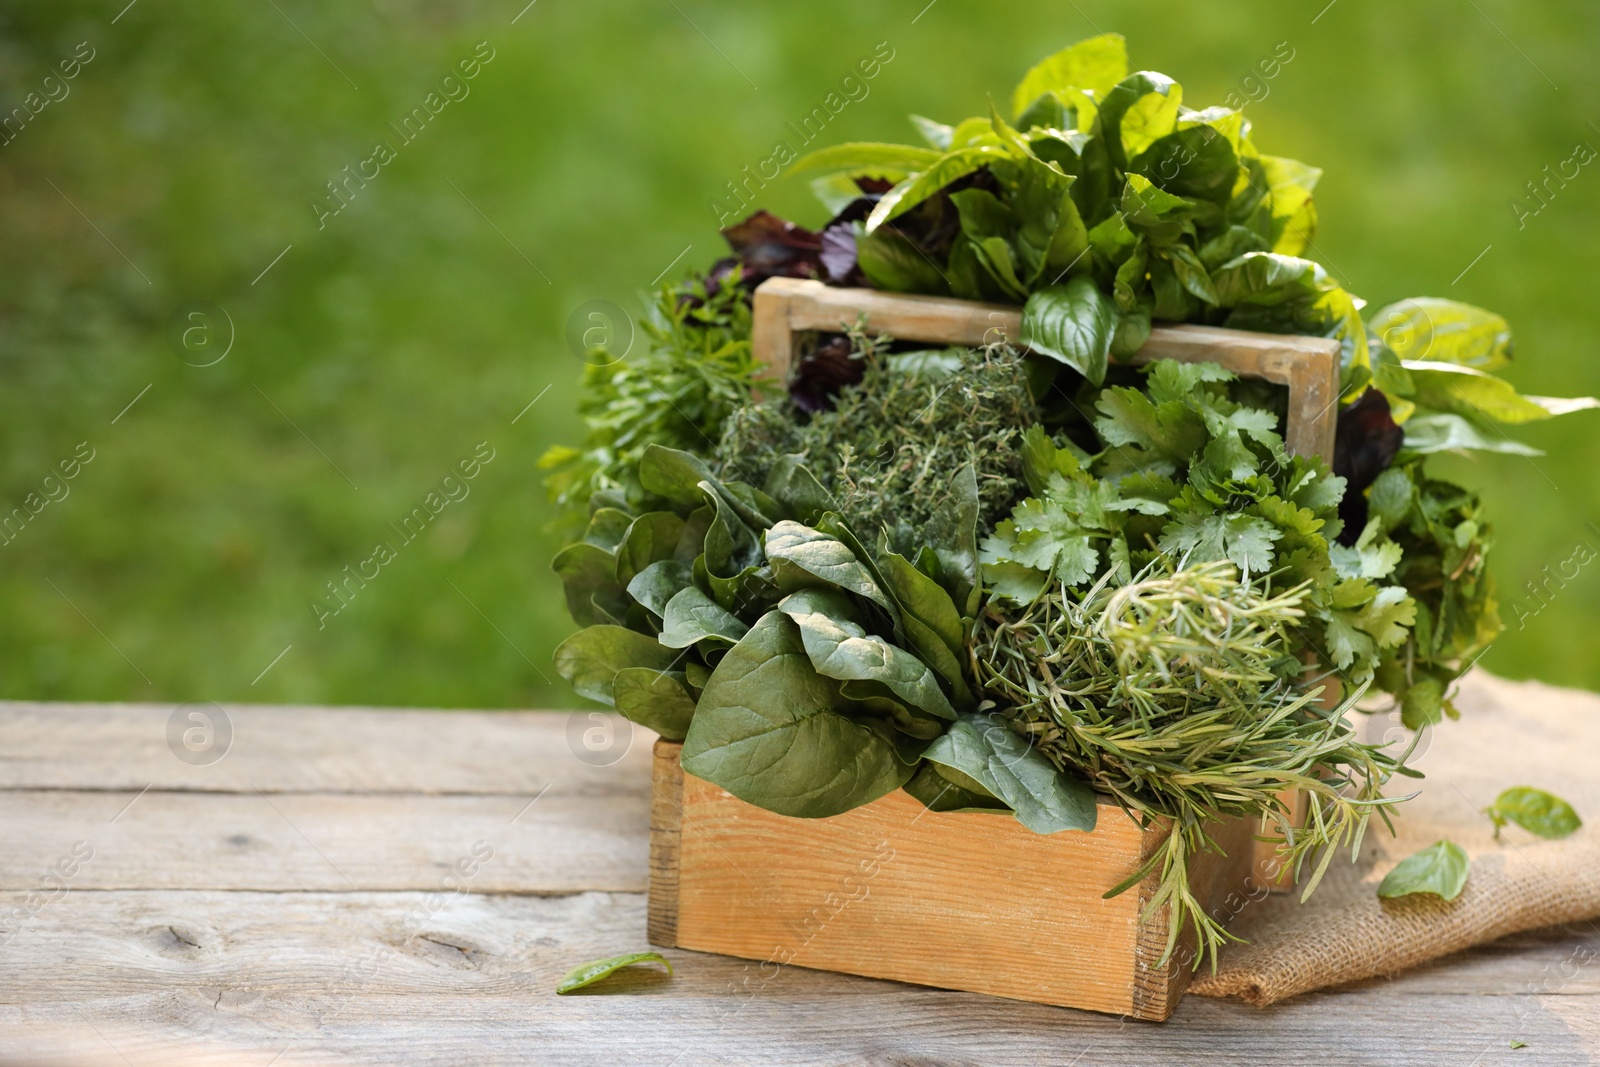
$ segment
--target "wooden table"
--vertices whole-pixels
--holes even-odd
[[[1589,926],[1518,936],[1396,979],[1307,996],[1270,1010],[1189,996],[1163,1025],[673,950],[676,978],[632,973],[589,995],[553,996],[556,981],[577,962],[644,948],[650,734],[588,713],[503,713],[229,706],[230,740],[215,706],[0,704],[0,1064],[216,1064],[779,1063],[938,1063],[1384,1065],[1580,1064],[1600,1061],[1600,966],[1567,977],[1575,949],[1600,958],[1600,939]]]

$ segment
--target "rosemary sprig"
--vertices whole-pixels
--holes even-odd
[[[1146,825],[1167,822],[1172,830],[1145,864],[1107,897],[1125,891],[1157,871],[1159,887],[1147,905],[1147,915],[1170,903],[1174,915],[1161,964],[1171,957],[1185,928],[1195,934],[1197,967],[1233,937],[1211,916],[1189,887],[1188,864],[1201,851],[1221,851],[1205,827],[1221,819],[1255,816],[1282,835],[1281,856],[1295,870],[1314,864],[1304,895],[1316,889],[1336,849],[1348,847],[1354,858],[1370,817],[1405,798],[1384,798],[1381,788],[1405,760],[1359,742],[1342,715],[1360,695],[1359,690],[1332,712],[1314,703],[1322,690],[1301,685],[1302,663],[1289,653],[1291,631],[1303,617],[1307,588],[1274,589],[1270,575],[1242,582],[1232,564],[1222,560],[1179,569],[1163,558],[1120,587],[1109,572],[1084,593],[1059,583],[1024,608],[1008,614],[992,603],[977,624],[972,647],[973,667],[986,692],[1060,769],[1084,777]],[[1297,787],[1310,796],[1306,826],[1297,829],[1279,793]]]

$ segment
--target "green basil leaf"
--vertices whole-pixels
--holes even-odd
[[[653,637],[615,625],[598,625],[585,628],[563,641],[554,652],[555,668],[579,695],[614,707],[613,680],[618,671],[631,667],[648,667],[658,670],[667,670],[673,667],[682,654],[663,646]]]
[[[1127,169],[1129,159],[1139,156],[1156,141],[1172,133],[1176,129],[1182,97],[1182,88],[1168,76],[1155,71],[1141,71],[1122,80],[1106,94],[1099,108],[1098,128],[1110,152],[1112,162],[1119,168]]]
[[[1503,317],[1472,305],[1439,298],[1411,298],[1383,307],[1368,317],[1369,328],[1400,360],[1423,360],[1451,363],[1486,371],[1494,371],[1510,362],[1513,352],[1511,328]]]
[[[749,803],[792,817],[827,817],[853,809],[899,788],[913,773],[882,733],[843,714],[854,707],[841,696],[838,683],[815,672],[806,653],[798,627],[779,611],[765,614],[742,640],[721,659],[706,686],[684,742],[681,760],[684,771],[716,784]]]
[[[1582,821],[1569,803],[1545,791],[1531,787],[1521,786],[1505,790],[1485,812],[1494,821],[1497,833],[1509,821],[1542,838],[1559,839],[1569,836],[1582,826]]]
[[[1543,456],[1544,452],[1532,446],[1513,440],[1496,430],[1481,430],[1474,421],[1457,414],[1427,412],[1414,415],[1404,423],[1404,447],[1406,451],[1421,455],[1453,450],[1472,450],[1526,456]]]
[[[954,128],[946,124],[940,123],[920,115],[913,114],[909,116],[911,122],[929,146],[942,152],[948,151],[951,147]]]
[[[1093,831],[1097,813],[1094,793],[1087,783],[1061,774],[1050,761],[996,716],[965,714],[925,751],[924,759],[964,774],[1014,810],[1019,821],[1037,833],[1052,833],[1069,829]]]
[[[620,969],[636,964],[650,962],[659,963],[666,967],[668,975],[674,974],[671,963],[658,952],[647,951],[602,959],[583,964],[567,973],[556,989],[557,995],[565,995],[604,979]]]
[[[1116,319],[1115,305],[1099,289],[1091,278],[1080,275],[1063,284],[1041,289],[1029,296],[1023,311],[1020,340],[1023,346],[1071,366],[1096,386],[1104,380]]]
[[[1385,876],[1378,889],[1379,898],[1392,898],[1422,893],[1435,895],[1447,901],[1455,899],[1465,886],[1468,877],[1470,862],[1464,850],[1453,842],[1442,840],[1404,859]]]
[[[894,229],[881,229],[871,234],[857,237],[857,264],[873,287],[889,291],[941,295],[949,291],[947,279],[936,264],[908,238]]]
[[[852,619],[853,607],[844,594],[832,589],[809,589],[792,594],[779,603],[779,610],[791,618],[800,630],[803,645],[814,669],[823,676],[845,682],[860,681],[878,682],[906,704],[941,719],[954,720],[955,714],[930,668],[914,655],[877,636],[867,634],[864,628]]]
[[[790,165],[787,173],[794,174],[810,170],[847,171],[853,174],[896,178],[925,170],[938,162],[944,154],[936,149],[894,144],[866,142],[847,142],[826,147],[807,154]]]
[[[1092,91],[1097,98],[1104,98],[1115,85],[1127,77],[1128,63],[1125,41],[1121,34],[1109,33],[1082,40],[1048,57],[1029,70],[1015,88],[1012,97],[1013,114],[1020,117],[1040,96],[1050,92],[1067,92],[1075,89]]]
[[[866,233],[870,235],[886,222],[930,198],[952,182],[978,170],[994,160],[1012,158],[1007,149],[991,144],[955,149],[921,172],[900,182],[883,195],[866,221]]]
[[[629,667],[618,671],[612,680],[615,709],[631,721],[648,728],[670,741],[681,741],[686,734],[695,709],[695,700],[687,688],[686,679],[676,674],[643,667]]]
[[[1510,383],[1498,377],[1470,367],[1436,361],[1407,361],[1402,364],[1415,385],[1414,401],[1419,407],[1452,412],[1464,416],[1507,423],[1537,421],[1578,410],[1600,407],[1600,401],[1590,397],[1554,398],[1521,395]]]

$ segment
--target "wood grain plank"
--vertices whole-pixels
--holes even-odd
[[[547,792],[497,796],[194,793],[151,790],[145,794],[60,791],[0,791],[0,889],[140,889],[379,890],[436,888],[481,841],[494,855],[471,880],[473,890],[491,892],[570,892],[594,889],[637,891],[645,888],[648,850],[648,798],[643,778],[630,794],[590,796],[553,787]],[[59,861],[71,857],[75,846],[93,853],[69,878],[51,877]]]
[[[1304,998],[1267,1010],[1189,997],[1162,1027],[1070,1010],[672,950],[676,978],[641,970],[589,994],[557,999],[553,985],[577,961],[641,948],[646,924],[644,895],[591,893],[556,898],[408,893],[73,892],[45,909],[0,954],[0,1063],[233,1063],[301,1067],[312,1064],[693,1063],[921,1063],[1169,1065],[1201,1062],[1286,1067],[1541,1064],[1595,1064],[1600,1043],[1600,967],[1588,966],[1563,986],[1530,993],[1527,987],[1571,956],[1575,939],[1525,935],[1508,954],[1479,951],[1413,976]],[[1600,936],[1577,942],[1600,951]],[[1529,1047],[1510,1051],[1513,1036]]]
[[[225,756],[210,766],[193,766],[178,759],[168,745],[168,723],[177,705],[0,702],[0,789],[197,790],[243,792],[389,792],[517,794],[536,792],[548,783],[590,795],[639,792],[647,780],[653,733],[600,710],[501,712],[223,705],[232,723],[232,742]],[[584,734],[598,722],[609,728],[612,747],[595,753],[584,747]]]

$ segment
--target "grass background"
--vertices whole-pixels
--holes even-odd
[[[534,462],[549,443],[575,440],[578,361],[562,338],[576,307],[603,298],[637,311],[640,292],[687,248],[675,271],[720,254],[711,202],[883,41],[895,56],[828,128],[826,139],[912,139],[908,111],[950,121],[983,111],[1043,55],[1096,31],[1127,33],[1134,64],[1178,77],[1194,107],[1249,89],[1258,145],[1322,166],[1320,252],[1335,276],[1376,305],[1409,295],[1445,295],[1490,306],[1514,322],[1520,359],[1508,376],[1528,393],[1600,394],[1594,323],[1600,245],[1600,167],[1592,163],[1519,228],[1510,201],[1581,142],[1600,147],[1600,8],[1545,0],[1137,3],[1108,0],[969,0],[715,4],[705,0],[372,1],[368,3],[22,0],[0,13],[0,107],[10,111],[85,40],[95,57],[0,153],[0,504],[16,507],[83,441],[96,457],[0,554],[0,697],[48,699],[269,701],[503,707],[574,704],[550,667],[551,649],[571,629],[546,562],[560,543]],[[1494,562],[1505,601],[1583,542],[1600,549],[1600,415],[1581,414],[1525,432],[1549,456],[1440,463],[1484,492],[1498,519]],[[1586,567],[1485,657],[1501,673],[1600,689],[1598,567]],[[320,630],[310,604],[481,441],[496,457],[432,526]],[[195,301],[224,308],[234,335],[226,359],[202,369],[177,359],[168,324]],[[483,41],[495,57],[411,144],[389,130]],[[320,229],[311,202],[384,139],[398,156]],[[766,207],[808,224],[823,219],[801,181],[777,181],[763,193]],[[1273,80],[1241,84],[1283,41],[1294,54]]]

